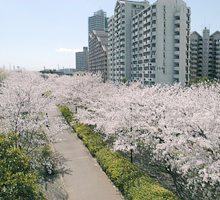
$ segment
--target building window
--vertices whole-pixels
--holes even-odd
[[[163,52],[163,58],[165,58],[166,54],[165,56],[165,52]]]
[[[164,36],[164,44],[166,42],[166,38]]]
[[[164,14],[163,16],[165,21],[166,17],[165,13],[164,12]]]
[[[164,35],[166,35],[166,29],[164,29]]]
[[[163,60],[163,65],[165,68],[165,60]]]
[[[166,22],[164,20],[164,27],[166,27]]]
[[[166,6],[163,6],[163,9],[165,13],[166,11]]]
[[[166,48],[165,49],[165,44],[163,47],[164,52]]]

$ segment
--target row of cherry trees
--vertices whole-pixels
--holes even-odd
[[[54,93],[60,102],[64,102],[75,109],[78,105],[77,113],[77,117],[83,123],[95,125],[97,131],[105,133],[106,139],[110,138],[114,138],[114,149],[126,151],[133,150],[140,144],[151,151],[153,160],[161,160],[166,169],[172,176],[175,182],[177,175],[181,175],[185,181],[181,183],[186,188],[191,190],[191,198],[196,198],[196,195],[202,193],[204,198],[216,198],[219,194],[220,190],[219,186],[220,174],[220,90],[220,84],[204,84],[188,87],[182,87],[178,84],[172,85],[158,85],[150,87],[144,87],[139,83],[115,84],[109,82],[103,83],[100,75],[84,74],[79,74],[72,77],[63,76],[56,80],[56,89]]]
[[[189,87],[182,87],[177,84],[172,86],[164,85],[158,85],[150,87],[144,87],[139,83],[114,84],[109,82],[104,83],[100,74],[76,74],[72,77],[68,76],[44,75],[37,73],[22,71],[13,73],[4,80],[0,88],[0,127],[1,131],[9,132],[12,131],[19,136],[17,143],[18,147],[37,160],[40,154],[36,154],[36,150],[40,147],[45,145],[56,138],[57,132],[61,131],[62,127],[56,119],[49,120],[45,113],[54,105],[67,105],[73,110],[77,111],[77,117],[83,123],[94,125],[96,130],[105,134],[105,138],[114,140],[114,149],[126,151],[134,150],[140,145],[151,152],[152,159],[161,161],[168,172],[172,175],[174,182],[177,176],[181,175],[184,180],[181,184],[186,188],[191,189],[191,198],[195,199],[196,195],[202,193],[204,198],[215,198],[219,195],[220,161],[220,103],[219,84],[205,84]],[[50,170],[53,165],[52,161],[45,160],[45,164]]]

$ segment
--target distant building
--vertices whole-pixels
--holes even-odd
[[[102,9],[98,10],[100,11],[94,12],[94,15],[88,18],[88,27],[89,33],[87,34],[92,34],[93,29],[94,30],[98,30],[105,31],[107,28],[107,22],[106,11],[105,13]]]
[[[108,43],[108,33],[104,31],[93,30],[91,34],[89,34],[89,71],[92,72],[101,72],[103,76],[103,77],[107,77],[108,71],[107,73],[108,60],[107,62]]]
[[[62,72],[67,75],[73,75],[74,74],[76,70],[73,68],[64,68],[62,69],[58,69],[59,72]]]
[[[215,78],[220,79],[220,32],[218,31],[217,31],[211,35],[210,34],[210,30],[206,28],[202,31],[202,35],[196,32],[192,32],[190,38],[190,43],[191,41],[190,48],[191,50],[190,55],[191,73],[190,71],[192,81],[195,80],[195,77],[199,77],[201,78],[205,77],[209,79],[213,79]]]
[[[109,26],[109,61],[110,79],[114,81],[126,78],[135,81],[140,81],[145,85],[152,85],[158,83],[169,83],[180,82],[184,84],[189,84],[189,69],[190,31],[191,11],[184,1],[180,0],[158,0],[154,3],[151,6],[148,1],[142,1],[138,2],[118,0],[115,7],[115,14],[108,20]]]
[[[87,71],[88,69],[88,49],[87,47],[83,47],[83,51],[81,52],[76,52],[75,55],[76,67],[76,71]]]

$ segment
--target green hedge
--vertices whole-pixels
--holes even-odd
[[[72,121],[73,114],[70,110],[70,109],[65,106],[63,106],[59,108],[62,114],[65,118],[69,125]]]
[[[76,123],[73,127],[77,134],[80,139],[82,139],[85,145],[89,150],[92,156],[96,157],[97,161],[108,176],[114,184],[128,200],[177,200],[174,194],[170,191],[164,188],[154,181],[148,176],[141,171],[120,154],[117,152],[112,153],[106,142],[104,142],[102,138],[96,135],[90,127],[82,124]],[[63,109],[65,112],[69,109]]]

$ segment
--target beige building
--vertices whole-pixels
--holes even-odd
[[[107,71],[108,67],[107,66],[107,60],[108,42],[108,33],[104,31],[93,30],[91,34],[89,34],[89,71],[92,72],[101,72],[103,76],[103,77],[107,77],[108,72]]]
[[[218,31],[217,31],[211,35],[210,34],[210,30],[206,28],[202,31],[202,35],[196,32],[191,32],[190,43],[191,52],[190,54],[191,62],[190,60],[191,66],[191,80],[194,81],[196,76],[201,78],[205,77],[209,79],[213,79],[215,78],[220,79],[220,32]]]

